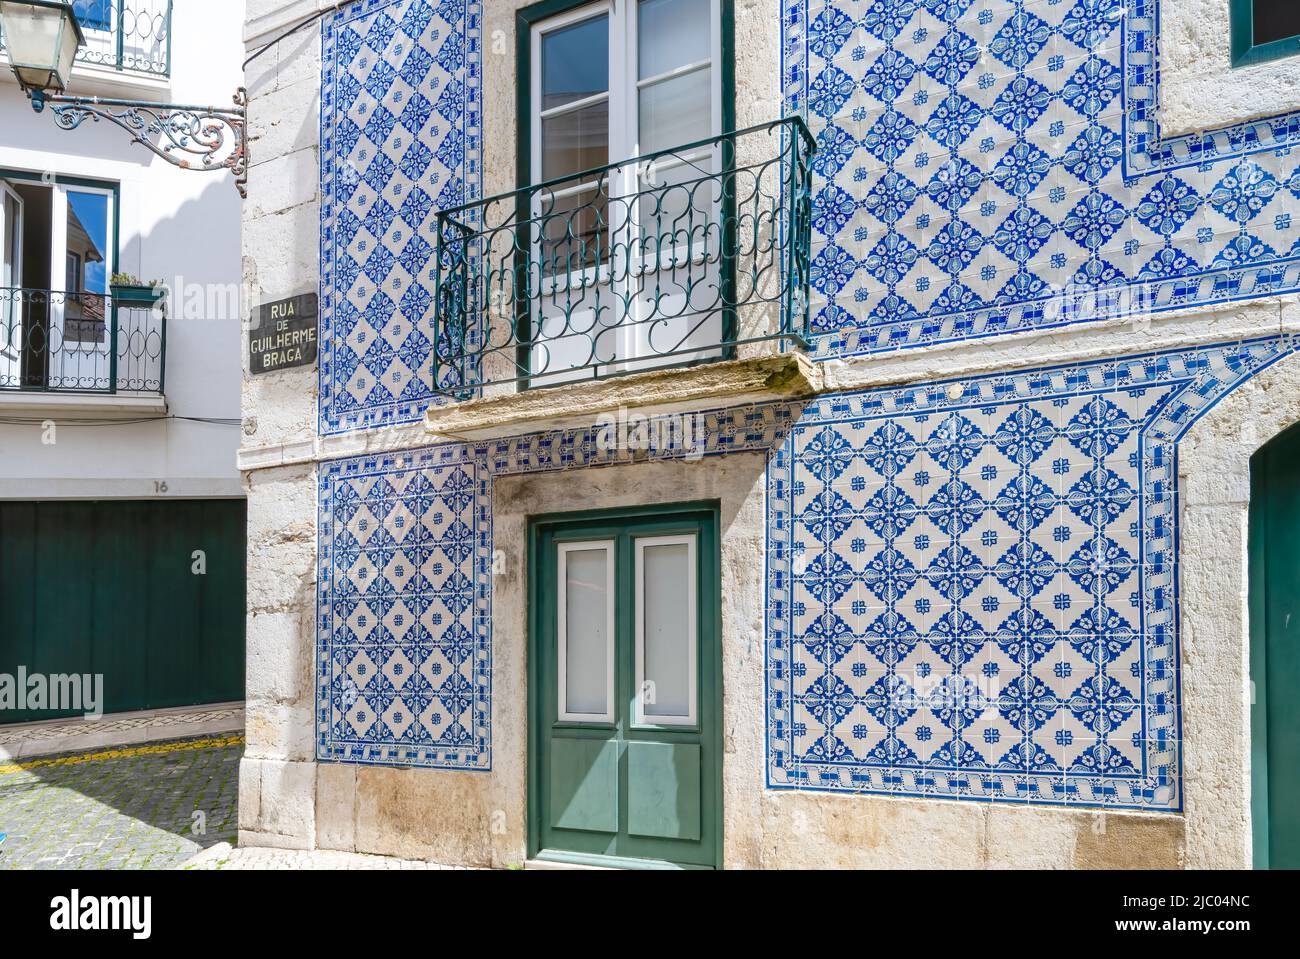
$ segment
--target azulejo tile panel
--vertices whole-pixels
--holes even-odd
[[[319,366],[319,431],[324,434],[419,420],[432,400],[433,301],[435,280],[436,212],[477,197],[481,189],[481,49],[479,0],[359,0],[324,18],[322,30],[321,125],[321,354]]]
[[[1176,441],[1197,417],[1233,387],[1295,348],[1289,339],[1273,338],[1241,344],[984,377],[963,382],[821,397],[809,405],[770,464],[768,478],[767,744],[769,786],[928,797],[1176,810],[1181,807],[1179,697]]]
[[[491,768],[490,714],[491,658],[487,586],[491,569],[490,486],[484,469],[459,447],[445,447],[402,458],[337,461],[323,467],[320,479],[318,577],[317,720],[318,758],[323,760],[467,769]]]
[[[815,331],[821,356],[865,354],[963,339],[1225,302],[1300,289],[1300,159],[1292,152],[1300,137],[1300,115],[1292,114],[1195,135],[1163,139],[1158,126],[1158,0],[782,0],[783,76],[788,111],[804,114],[817,138],[813,270]]]
[[[491,768],[492,564],[492,479],[498,476],[685,458],[693,460],[745,451],[768,451],[781,443],[800,413],[797,404],[750,405],[694,415],[685,429],[680,414],[468,444],[448,444],[417,450],[324,462],[319,475],[316,676],[317,757],[324,761],[487,771]]]

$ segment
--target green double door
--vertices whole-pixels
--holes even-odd
[[[532,530],[530,698],[530,856],[566,861],[715,867],[720,864],[721,815],[719,634],[720,630],[720,558],[717,510],[707,506],[556,518],[535,522]]]
[[[1251,677],[1254,691],[1252,710],[1252,817],[1254,825],[1254,858],[1256,868],[1300,869],[1300,428],[1292,428],[1268,443],[1252,460],[1252,498],[1250,528]]]

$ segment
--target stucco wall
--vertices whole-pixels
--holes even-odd
[[[1160,99],[1162,132],[1167,136],[1191,133],[1284,113],[1300,109],[1300,63],[1292,57],[1240,68],[1231,67],[1229,0],[1185,0],[1162,5],[1160,28]]]
[[[53,112],[35,113],[5,64],[0,77],[0,169],[104,181],[120,185],[118,262],[111,269],[165,282],[170,289],[165,378],[166,406],[113,397],[51,396],[7,390],[0,394],[0,411],[8,421],[0,425],[0,499],[155,498],[165,482],[168,497],[237,497],[243,492],[234,459],[239,443],[238,424],[195,421],[239,419],[240,321],[240,200],[231,174],[178,169],[132,141],[127,132],[106,122],[87,122],[70,132],[57,127]],[[160,79],[76,66],[70,94],[229,106],[241,82],[243,0],[218,4],[177,2],[172,17],[170,77]],[[57,443],[48,443],[43,422],[57,423]],[[86,419],[109,420],[111,424],[78,425]]]

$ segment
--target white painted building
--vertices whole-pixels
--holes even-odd
[[[42,583],[93,574],[74,565],[46,568],[84,555],[97,581],[125,605],[144,600],[139,589],[111,578],[153,558],[166,534],[177,533],[176,550],[200,534],[242,543],[243,494],[234,458],[239,442],[240,321],[240,198],[230,171],[196,172],[178,168],[137,143],[116,124],[86,120],[73,130],[60,129],[53,107],[36,113],[0,53],[0,236],[3,242],[0,305],[0,542],[20,578],[5,596],[7,639],[0,640],[0,668],[41,659],[52,642],[49,632],[102,635],[120,628],[101,610],[86,610],[77,628],[51,623]],[[77,0],[73,5],[85,37],[67,91],[68,95],[229,108],[241,84],[243,0]],[[108,699],[121,706],[188,705],[185,691],[160,695],[155,677],[115,697],[110,675]],[[111,285],[115,273],[161,284],[167,290],[162,310],[136,304]],[[229,673],[242,673],[242,622],[193,642],[225,644]],[[224,596],[240,602],[242,569],[222,570]],[[70,649],[94,649],[100,638],[65,639]],[[116,560],[94,552],[116,536]],[[227,683],[223,699],[241,699],[239,684]]]

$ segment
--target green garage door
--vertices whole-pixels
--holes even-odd
[[[244,675],[245,573],[245,502],[241,500],[0,502],[0,674],[16,676],[21,665],[28,674],[103,674],[104,713],[243,700]],[[25,710],[0,713],[0,723],[57,718],[71,713]]]

